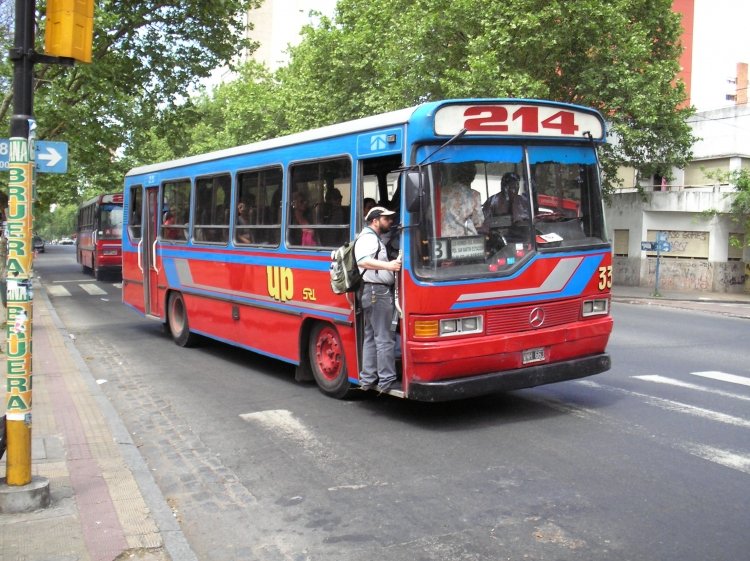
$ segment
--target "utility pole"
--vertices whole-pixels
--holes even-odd
[[[31,475],[32,409],[32,327],[33,297],[32,282],[33,248],[32,243],[33,205],[36,170],[35,163],[36,124],[33,115],[33,69],[36,62],[72,65],[74,61],[91,62],[93,26],[93,0],[47,0],[47,31],[45,39],[45,55],[34,52],[35,34],[36,0],[15,0],[15,43],[9,54],[14,66],[13,97],[13,114],[11,118],[8,163],[9,178],[8,185],[6,294],[7,298],[6,336],[7,360],[5,399],[6,437],[7,447],[6,478],[0,482],[0,513],[27,511],[49,506],[49,480]]]
[[[15,40],[11,55],[14,64],[13,111],[10,127],[9,173],[7,227],[8,250],[7,259],[7,312],[6,333],[7,355],[6,402],[7,458],[6,480],[9,486],[22,486],[31,483],[32,368],[32,309],[33,293],[31,285],[32,273],[32,205],[34,177],[34,138],[36,125],[33,120],[33,85],[35,0],[16,0]]]

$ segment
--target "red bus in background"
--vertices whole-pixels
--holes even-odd
[[[121,274],[122,268],[122,249],[123,197],[122,193],[99,195],[83,203],[78,209],[77,224],[76,249],[77,261],[82,267],[83,272],[93,274],[97,280],[101,280],[106,273]]]

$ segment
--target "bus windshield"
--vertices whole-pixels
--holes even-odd
[[[103,204],[100,208],[100,221],[99,234],[102,239],[121,239],[123,218],[123,209],[122,205],[112,204]]]
[[[440,280],[508,275],[515,271],[537,251],[582,249],[607,245],[595,149],[588,146],[487,146],[451,145],[440,150],[437,162],[427,165],[430,189],[425,189],[417,216],[411,219],[418,224],[415,245],[415,270],[420,277]],[[436,147],[426,146],[417,151],[418,159],[429,159]]]

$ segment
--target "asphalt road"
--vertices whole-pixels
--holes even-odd
[[[619,303],[613,305],[616,327],[610,345],[614,370],[586,379],[448,404],[421,404],[388,397],[338,401],[323,396],[314,386],[294,383],[292,367],[212,341],[194,349],[179,349],[161,330],[160,323],[141,318],[121,304],[118,282],[97,282],[79,272],[71,248],[52,246],[34,262],[43,286],[85,360],[127,425],[200,560],[398,560],[421,561],[516,560],[746,560],[750,543],[750,406],[750,373],[747,360],[748,320],[692,311]]]

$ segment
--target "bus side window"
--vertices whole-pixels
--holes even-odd
[[[142,207],[142,187],[139,185],[130,188],[130,194],[129,219],[128,232],[131,239],[135,240],[139,240],[142,235],[141,225]]]
[[[287,226],[287,238],[290,246],[335,248],[349,239],[350,227],[352,181],[351,162],[347,157],[337,159],[314,162],[296,165],[291,167],[289,222]]]
[[[281,187],[283,175],[280,166],[266,169],[243,172],[238,174],[232,242],[237,245],[246,245],[278,247],[280,238],[280,208]]]
[[[196,182],[196,203],[194,219],[195,241],[221,244],[227,244],[229,237],[229,205],[231,198],[231,178],[227,173],[215,176],[198,178]]]
[[[162,190],[163,197],[162,204],[162,212],[161,239],[185,242],[188,238],[188,220],[190,204],[191,183],[189,179],[164,183]]]

